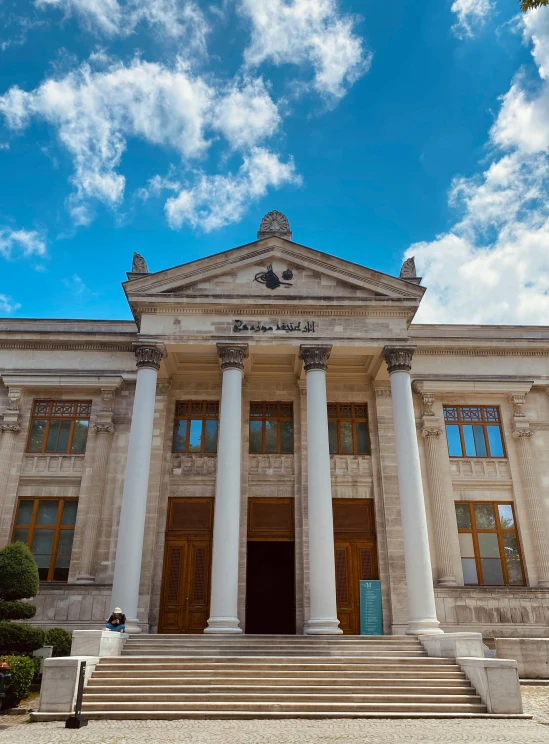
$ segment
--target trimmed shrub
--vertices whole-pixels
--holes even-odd
[[[25,654],[29,654],[44,645],[45,633],[41,628],[19,623],[15,623],[7,621],[0,621],[0,655],[14,653]]]
[[[12,619],[27,619],[35,614],[36,610],[33,605],[16,601],[36,596],[38,592],[39,584],[39,578],[37,565],[29,548],[21,542],[5,545],[0,551],[0,608],[0,620]]]
[[[63,628],[53,628],[46,631],[44,645],[49,645],[53,646],[53,657],[65,656],[69,656],[70,654],[72,642],[72,634]]]
[[[35,605],[26,602],[14,601],[8,601],[0,600],[0,619],[5,620],[29,619],[35,616],[36,610]]]
[[[9,672],[11,679],[5,685],[5,696],[1,702],[3,710],[19,706],[17,705],[28,696],[35,673],[35,664],[32,658],[24,656],[7,656],[6,659],[10,667]]]

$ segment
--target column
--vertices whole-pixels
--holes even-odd
[[[384,357],[389,371],[393,404],[393,413],[404,548],[408,604],[408,623],[407,634],[415,635],[441,633],[436,613],[424,499],[410,377],[411,361],[415,347],[384,347]]]
[[[136,633],[140,631],[137,614],[144,530],[146,512],[157,376],[163,354],[160,349],[150,346],[142,346],[135,349],[137,372],[137,379],[130,432],[124,485],[118,535],[114,574],[111,607],[120,606],[127,616],[127,631]]]
[[[517,443],[517,449],[522,487],[524,494],[529,526],[535,553],[537,573],[537,585],[541,587],[549,587],[549,541],[547,533],[547,527],[548,521],[538,480],[534,460],[532,453],[531,438],[534,434],[534,430],[530,428],[529,422],[523,411],[526,395],[511,395],[514,410],[513,429],[513,437]]]
[[[0,516],[2,516],[5,496],[8,488],[10,470],[17,437],[21,429],[19,421],[20,415],[21,388],[9,388],[8,393],[8,407],[4,413],[0,425]]]
[[[111,388],[101,389],[101,409],[98,414],[97,419],[91,428],[97,438],[92,468],[92,482],[86,510],[85,527],[83,532],[80,565],[80,569],[75,582],[89,584],[95,582],[95,569],[96,553],[107,470],[112,441],[112,434],[114,433],[113,414],[115,391]]]
[[[248,347],[244,345],[228,345],[218,344],[217,349],[221,360],[222,380],[222,391],[218,440],[216,490],[214,512],[214,519],[210,616],[205,633],[241,633],[238,616],[238,585],[241,479],[242,401],[242,389],[244,361],[248,354]]]
[[[434,394],[421,392],[423,407],[423,422],[421,433],[425,440],[426,464],[430,498],[432,508],[433,530],[437,561],[438,586],[457,586],[454,570],[451,527],[457,537],[457,526],[455,522],[455,516],[450,513],[448,501],[452,494],[451,483],[445,483],[442,469],[447,461],[447,457],[443,457],[441,442],[443,431],[439,419],[432,410],[434,403]]]
[[[326,372],[331,346],[300,346],[300,353],[306,375],[307,405],[307,441],[308,497],[309,561],[310,591],[310,615],[305,627],[305,634],[342,634],[337,616],[333,521],[326,388]]]

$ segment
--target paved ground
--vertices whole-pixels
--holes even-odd
[[[29,718],[4,717],[0,719],[0,744],[123,744],[348,744],[481,744],[549,744],[549,687],[524,687],[523,696],[526,711],[534,714],[534,720],[487,719],[483,720],[454,719],[450,720],[353,720],[301,721],[297,720],[271,721],[102,721],[92,722],[85,728],[76,731],[66,730],[63,723],[25,723]]]

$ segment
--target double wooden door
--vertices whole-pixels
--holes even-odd
[[[213,499],[192,498],[188,499],[170,499],[169,503],[164,558],[159,625],[159,633],[202,633],[207,624],[209,613],[211,570],[213,512]]]
[[[372,499],[333,499],[336,593],[338,616],[343,634],[360,634],[360,580],[379,579],[373,503]]]

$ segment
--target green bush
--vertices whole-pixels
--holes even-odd
[[[34,617],[36,610],[35,605],[25,602],[0,600],[0,620],[23,619],[28,619]]]
[[[9,674],[11,674],[11,679],[5,685],[5,696],[1,702],[4,710],[10,708],[17,707],[21,701],[28,696],[35,673],[35,664],[31,658],[24,656],[8,656],[6,659],[9,665]]]
[[[53,628],[46,631],[44,645],[49,645],[53,646],[53,657],[64,656],[70,656],[72,641],[72,634],[63,628]]]
[[[40,628],[20,623],[16,623],[7,621],[0,621],[0,655],[14,653],[25,654],[29,654],[44,645],[45,636],[45,632]]]
[[[34,616],[36,610],[33,605],[16,601],[36,596],[39,584],[38,568],[31,552],[27,546],[19,541],[5,546],[0,551],[0,614],[0,620],[15,619],[27,619]]]

